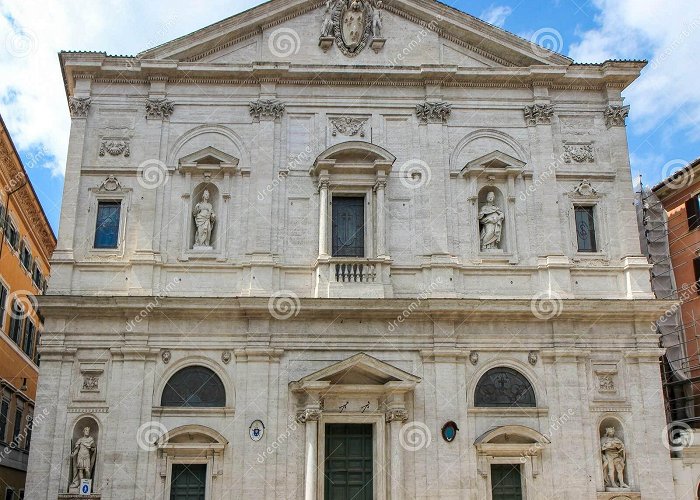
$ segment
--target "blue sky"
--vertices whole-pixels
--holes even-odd
[[[608,58],[650,60],[642,76],[624,95],[631,108],[628,131],[633,174],[643,174],[645,184],[653,184],[700,155],[700,68],[695,59],[700,48],[700,2],[696,0],[557,0],[523,1],[447,0],[447,4],[498,25],[527,39],[535,38],[546,46],[582,62],[601,62]],[[195,30],[246,9],[258,3],[251,0],[194,2],[183,0],[143,2],[136,0],[104,0],[86,3],[79,0],[14,2],[0,0],[0,110],[52,225],[57,231],[63,183],[63,175],[70,123],[57,55],[58,50],[101,50],[117,54],[132,54]]]

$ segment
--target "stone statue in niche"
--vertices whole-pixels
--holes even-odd
[[[624,473],[626,457],[625,446],[622,440],[615,436],[615,427],[606,427],[605,434],[601,439],[602,462],[604,478],[606,487],[615,488],[630,488],[624,481]]]
[[[211,248],[211,237],[216,217],[213,210],[213,207],[209,200],[211,195],[208,190],[204,189],[201,196],[201,201],[196,204],[193,211],[196,229],[195,231],[194,248]]]
[[[75,443],[71,455],[71,476],[70,491],[77,492],[80,487],[80,483],[82,479],[92,479],[92,472],[94,467],[96,455],[96,442],[90,435],[91,430],[89,426],[83,427],[83,436],[78,439]]]
[[[486,201],[479,212],[479,220],[481,228],[480,236],[481,242],[481,250],[484,251],[498,250],[500,247],[502,228],[505,217],[501,208],[494,204],[495,198],[494,191],[489,191],[486,197]]]

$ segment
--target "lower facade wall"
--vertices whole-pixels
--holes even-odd
[[[131,339],[106,342],[81,330],[80,319],[71,326],[76,332],[47,339],[42,358],[37,409],[47,416],[34,430],[26,499],[53,499],[67,492],[71,477],[71,448],[87,423],[96,442],[94,485],[103,500],[135,498],[166,498],[172,464],[190,459],[199,445],[209,450],[198,455],[207,465],[207,498],[322,498],[322,474],[310,483],[308,471],[324,462],[322,430],[327,422],[373,422],[375,436],[375,498],[454,498],[480,500],[490,497],[490,463],[522,463],[524,499],[685,498],[674,492],[671,461],[662,439],[665,426],[657,354],[621,347],[602,334],[585,348],[554,347],[525,333],[515,341],[479,336],[484,330],[475,329],[471,348],[457,339],[448,347],[387,348],[378,342],[338,348],[318,340],[306,348],[263,345],[249,341],[221,343],[200,333],[198,338],[162,334],[136,335]],[[161,408],[160,397],[168,379],[181,368],[198,364],[214,370],[226,388],[226,407],[213,409]],[[375,394],[359,391],[326,395],[322,404],[295,383],[349,358],[361,351],[379,361],[348,369],[348,386],[369,387],[380,382],[384,369],[420,378],[412,388],[397,375],[392,380],[403,388]],[[519,371],[533,386],[536,408],[475,408],[474,392],[478,381],[488,369],[502,366]],[[600,435],[611,424],[625,445],[628,490],[606,492],[601,464]],[[453,442],[446,442],[440,434],[444,423],[454,421],[459,429]],[[250,439],[250,425],[258,419],[265,425],[262,440]],[[158,438],[165,431],[179,433],[170,443]],[[496,428],[515,430],[486,438]],[[315,324],[307,324],[307,332],[317,332]],[[207,332],[206,322],[197,331]]]

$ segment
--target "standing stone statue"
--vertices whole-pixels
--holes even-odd
[[[382,22],[381,13],[381,1],[378,1],[376,5],[372,11],[372,32],[373,36],[377,38],[381,37]]]
[[[91,475],[94,466],[96,455],[96,444],[94,438],[90,436],[91,429],[87,425],[83,430],[83,436],[76,441],[71,454],[71,479],[70,490],[79,491],[81,479],[92,479]]]
[[[201,196],[201,201],[195,205],[193,212],[196,227],[194,247],[210,247],[211,237],[215,220],[216,218],[214,213],[212,204],[209,202],[210,192],[205,188]]]
[[[321,37],[326,37],[333,36],[333,22],[332,20],[333,4],[332,0],[327,0],[321,32]]]
[[[615,437],[615,427],[607,427],[605,433],[601,439],[601,443],[603,472],[605,480],[605,485],[612,488],[626,488],[630,487],[624,482],[624,474],[626,455],[625,450],[625,446],[621,439]]]
[[[480,237],[481,241],[481,250],[486,251],[500,248],[501,236],[503,222],[505,217],[503,211],[499,207],[494,204],[495,196],[494,192],[491,191],[487,193],[486,202],[482,207],[479,214],[479,219],[481,227]]]

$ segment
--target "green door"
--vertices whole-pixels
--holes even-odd
[[[521,469],[519,464],[493,464],[491,467],[491,478],[492,500],[522,500]]]
[[[327,424],[325,428],[325,476],[324,480],[325,500],[372,500],[373,496],[373,429],[371,424]]]
[[[173,464],[172,469],[171,491],[170,500],[205,500],[206,471],[206,464]]]

